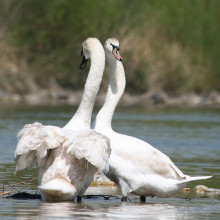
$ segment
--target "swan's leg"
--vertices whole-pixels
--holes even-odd
[[[77,202],[81,202],[82,200],[82,196],[77,196]]]
[[[144,196],[140,196],[140,201],[142,202],[146,202],[146,197]]]
[[[122,193],[122,197],[121,201],[123,202],[127,202],[129,198],[128,197],[127,195],[130,190],[131,192],[129,185],[128,187],[127,183],[121,180],[120,183],[120,185]]]
[[[122,196],[121,201],[123,202],[127,202],[128,201],[128,197],[126,196]]]

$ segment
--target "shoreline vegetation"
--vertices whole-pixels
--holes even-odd
[[[144,107],[150,105],[180,106],[182,105],[192,107],[204,107],[202,106],[220,107],[220,93],[214,92],[207,94],[200,95],[191,93],[192,94],[183,94],[179,96],[172,97],[161,91],[156,92],[148,92],[143,94],[137,95],[132,95],[125,92],[125,93],[119,103],[119,106],[142,106]],[[33,93],[23,94],[25,95],[17,94],[0,94],[0,101],[2,105],[13,104],[41,105],[69,105],[78,106],[81,100],[82,94],[83,91],[75,91],[65,90],[60,88],[59,90],[55,89],[45,90],[43,89]],[[101,92],[97,95],[96,102],[96,106],[102,106],[105,99],[106,93]]]
[[[25,0],[21,1],[3,0],[0,4],[0,97],[0,103],[55,104],[63,103],[77,105],[81,99],[81,95],[88,71],[88,67],[84,70],[79,70],[81,45],[84,40],[90,36],[98,38],[103,44],[108,37],[116,37],[120,42],[120,52],[123,58],[127,84],[125,93],[119,105],[143,105],[154,104],[175,105],[204,106],[213,105],[220,106],[220,64],[219,60],[220,54],[219,46],[220,32],[220,14],[218,10],[220,6],[220,1],[188,0],[165,1],[161,0],[153,1],[131,1],[127,0],[114,2],[114,0],[96,1],[85,0],[81,1],[52,0],[48,3],[43,0],[33,1]],[[106,69],[97,102],[99,104],[103,103],[108,84],[108,66],[106,63]]]

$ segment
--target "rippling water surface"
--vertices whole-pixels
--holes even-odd
[[[220,109],[214,108],[190,108],[152,107],[146,108],[130,107],[117,109],[113,122],[113,128],[118,132],[134,136],[144,140],[151,144],[169,156],[176,165],[185,173],[191,175],[214,175],[211,179],[192,183],[189,187],[192,188],[198,184],[202,184],[212,188],[220,189]],[[130,195],[131,203],[120,203],[120,190],[116,187],[101,187],[95,188],[91,187],[87,193],[94,191],[99,194],[114,195],[117,197],[111,197],[107,200],[101,197],[84,198],[81,204],[74,202],[64,202],[60,203],[44,202],[37,200],[21,200],[0,198],[0,219],[30,219],[31,217],[41,219],[55,219],[59,218],[72,219],[86,219],[90,218],[95,219],[147,219],[220,219],[220,196],[211,194],[200,195],[193,193],[180,193],[170,198],[147,198],[147,203],[140,203],[137,196]],[[37,172],[36,168],[23,171],[14,176],[14,167],[13,156],[17,141],[16,134],[23,125],[27,123],[32,123],[36,121],[46,124],[62,126],[71,118],[75,110],[74,108],[68,106],[62,107],[5,106],[1,106],[0,111],[0,193],[14,188],[23,192],[27,190],[36,190],[37,186]]]

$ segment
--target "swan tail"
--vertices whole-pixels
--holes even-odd
[[[38,165],[38,167],[41,167],[46,156],[48,152],[48,150],[56,148],[61,145],[64,141],[65,139],[64,140],[65,135],[62,129],[54,126],[43,126],[42,124],[35,122],[36,123],[26,125],[17,133],[18,143],[15,152],[14,157],[16,164],[16,171],[18,170],[22,170],[29,167],[33,165]]]
[[[56,201],[63,200],[73,200],[76,192],[76,188],[68,181],[64,178],[60,177],[59,178],[55,178],[50,181],[49,182],[38,187],[42,192],[42,196],[43,200],[52,200]]]
[[[211,178],[213,176],[194,176],[196,177],[187,176],[186,180],[182,181],[185,182],[190,182],[198,180],[203,180]]]
[[[165,156],[163,156],[167,162],[168,162],[170,166],[179,176],[179,177],[183,179],[184,180],[180,182],[183,183],[185,183],[194,181],[199,180],[203,180],[211,178],[213,176],[194,176],[196,177],[186,175],[182,173],[182,171],[178,169],[175,165],[170,159],[169,157],[164,154],[163,155]]]
[[[110,142],[108,138],[102,135],[94,130],[89,130],[81,132],[80,133],[69,136],[69,140],[65,141],[63,146],[67,148],[67,153],[71,153],[73,155],[78,159],[82,159],[83,158],[87,160],[87,161],[98,169],[104,172],[108,172],[109,168],[109,157],[111,153]]]

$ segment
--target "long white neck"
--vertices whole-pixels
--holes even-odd
[[[108,91],[106,97],[105,102],[103,106],[97,115],[94,123],[94,127],[97,131],[101,132],[105,131],[102,129],[111,129],[111,124],[113,115],[116,107],[122,95],[123,95],[126,83],[125,74],[123,66],[121,62],[116,60],[114,56],[110,55],[106,54],[106,55],[109,65],[110,76],[109,83]]]
[[[90,129],[92,111],[94,106],[95,99],[99,90],[104,70],[105,64],[105,56],[104,51],[101,47],[99,50],[92,51],[90,55],[91,63],[90,69],[86,82],[82,99],[80,104],[75,114],[72,118],[64,127],[69,129],[76,130],[81,130]]]

